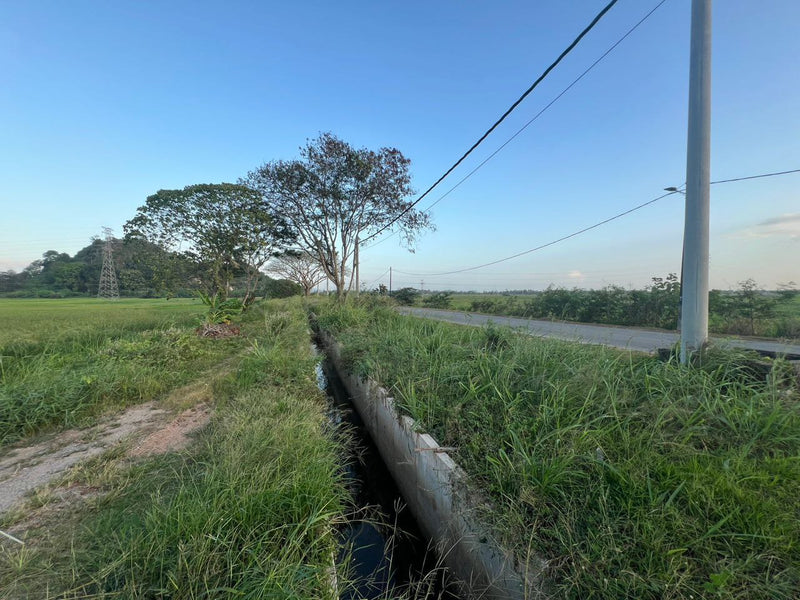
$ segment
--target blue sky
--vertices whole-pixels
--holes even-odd
[[[415,189],[424,191],[515,100],[606,3],[594,0],[519,2],[57,2],[0,0],[0,269],[20,269],[50,248],[74,254],[106,225],[118,232],[150,193],[197,183],[234,181],[267,160],[296,157],[299,145],[327,130],[359,147],[397,146],[411,161]],[[434,275],[512,255],[585,227],[659,195],[664,187],[684,182],[690,0],[668,0],[637,31],[491,161],[432,210],[437,231],[422,236],[413,255],[398,245],[396,236],[362,252],[362,281],[375,285],[390,265],[396,271],[393,284],[458,289],[513,289],[559,285],[594,287],[609,284],[641,286],[653,276],[679,271],[684,199],[677,195],[572,240],[496,266],[451,276]],[[800,77],[798,73],[800,4],[794,0],[717,0],[714,7],[712,149],[712,180],[800,168]],[[725,289],[750,276],[765,286],[800,278],[800,178],[799,174],[712,187],[711,284]],[[534,115],[648,11],[658,0],[621,0],[576,49],[459,169],[428,197],[434,201]]]

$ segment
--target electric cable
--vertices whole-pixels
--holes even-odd
[[[390,266],[389,270],[388,268],[384,273],[377,277],[369,281],[369,283],[364,284],[368,289],[371,285],[380,280],[387,274],[388,274],[391,268]]]
[[[711,181],[710,184],[718,184],[748,180],[760,178],[770,177],[788,174],[796,173],[800,172],[800,169],[795,169],[791,170],[755,175],[715,181]]]
[[[671,191],[604,220],[531,249],[520,252],[510,256],[479,265],[475,266],[451,271],[428,273],[404,273],[409,275],[424,276],[437,276],[461,273],[470,271],[501,263],[543,249],[579,235],[622,217],[654,203],[666,197],[680,193],[677,191]]]
[[[461,273],[478,269],[497,264],[543,249],[591,230],[641,209],[669,196],[685,193],[682,189],[678,188],[664,194],[604,220],[557,239],[528,250],[523,251],[507,257],[472,267],[444,272],[422,273],[396,272],[414,276],[437,276]],[[796,173],[800,173],[800,169],[789,170],[735,178],[713,181],[709,184],[718,184],[762,178]]]
[[[647,13],[623,35],[566,87],[501,145],[461,179],[452,187],[422,211],[426,213],[429,211],[468,179],[493,158],[543,114],[602,61],[639,27],[659,8],[668,0],[662,0]],[[398,234],[397,230],[390,235],[374,243],[370,247],[374,246],[383,242]],[[382,230],[366,239],[368,240],[380,234]]]
[[[595,26],[606,13],[616,4],[618,0],[611,0],[608,4],[599,12],[589,24],[558,57],[501,116],[462,156],[419,197],[379,230],[363,241],[367,241],[375,237],[390,227],[424,198],[471,154],[508,116],[549,74],[578,44]]]

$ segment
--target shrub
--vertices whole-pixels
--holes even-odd
[[[401,304],[404,305],[414,305],[419,295],[419,291],[410,287],[406,287],[399,290],[392,292],[391,296]]]

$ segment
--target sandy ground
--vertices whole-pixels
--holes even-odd
[[[177,416],[156,406],[151,402],[132,407],[120,413],[105,418],[95,426],[79,430],[68,430],[52,436],[24,441],[5,449],[0,457],[0,514],[12,509],[33,492],[64,475],[71,467],[100,454],[124,442],[129,442],[128,456],[133,458],[179,450],[188,444],[191,433],[203,427],[209,421],[210,411],[207,405],[199,404],[183,411]],[[53,493],[67,500],[77,496],[86,496],[89,491],[69,486]]]

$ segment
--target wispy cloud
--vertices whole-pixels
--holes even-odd
[[[800,240],[800,213],[790,213],[767,219],[753,226],[742,229],[733,233],[731,237],[761,238],[772,237],[786,237],[795,240]]]
[[[583,278],[583,274],[579,271],[578,270],[574,270],[568,273],[568,277],[571,279],[581,279]]]

